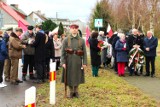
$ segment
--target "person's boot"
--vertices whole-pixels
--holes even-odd
[[[31,73],[29,78],[32,80],[36,79],[35,78],[33,74],[32,75]]]
[[[74,89],[74,97],[79,98],[78,90],[78,86],[75,86]]]
[[[135,74],[136,76],[140,76],[137,72],[136,70]]]
[[[70,92],[69,96],[66,98],[73,98],[74,96],[74,91],[73,86],[69,86]]]
[[[23,81],[26,81],[26,76],[23,75],[22,78]]]
[[[75,92],[75,97],[78,98],[79,98],[79,96],[78,92]]]

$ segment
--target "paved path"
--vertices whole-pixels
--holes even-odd
[[[158,101],[160,101],[160,78],[153,77],[155,78],[140,76],[128,76],[124,77],[124,79],[125,80],[130,84],[136,87],[137,87],[147,94],[154,98]]]
[[[34,85],[32,81],[25,81],[27,82],[19,83],[21,84],[14,86],[16,85],[11,85],[10,83],[6,83],[8,86],[4,88],[0,88],[0,107],[23,107],[19,105],[24,105],[25,95],[25,90],[29,88]],[[21,65],[21,61],[20,61],[19,68],[19,77],[21,80],[21,75],[22,67],[20,67]]]

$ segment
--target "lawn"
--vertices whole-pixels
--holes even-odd
[[[86,73],[85,77],[86,79],[86,83],[81,85],[80,86],[79,90],[80,94],[80,98],[68,99],[64,98],[64,85],[60,82],[61,74],[60,72],[58,76],[57,75],[56,98],[56,105],[54,106],[49,105],[49,83],[39,85],[37,89],[37,107],[157,107],[157,102],[153,99],[149,97],[149,96],[145,94],[137,88],[128,84],[126,81],[119,77],[115,75],[113,71],[110,71],[101,69],[100,72],[100,76],[96,78],[91,76],[91,70],[89,65],[86,69]]]
[[[85,75],[86,83],[81,85],[80,86],[79,90],[80,94],[80,98],[68,99],[64,98],[64,86],[65,85],[60,82],[61,78],[61,70],[57,76],[56,95],[56,105],[54,106],[50,105],[49,102],[49,83],[38,85],[37,92],[37,107],[157,107],[159,104],[155,101],[156,100],[151,98],[147,95],[137,88],[133,86],[128,84],[126,81],[114,74],[115,73],[111,70],[106,70],[100,69],[99,75],[100,76],[96,78],[91,76],[91,71],[90,66],[88,66],[85,71]],[[156,77],[160,78],[160,41],[159,39],[159,44],[157,49],[158,55],[156,58]]]

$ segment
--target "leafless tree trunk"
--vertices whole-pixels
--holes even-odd
[[[155,18],[156,11],[157,5],[159,0],[152,0],[151,4],[150,17],[150,31],[152,31],[154,35],[154,28],[155,22],[154,24],[155,20],[154,22]]]

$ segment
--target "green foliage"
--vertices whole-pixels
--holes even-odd
[[[63,24],[60,22],[59,27],[58,34],[59,36],[63,34],[64,32]]]
[[[106,31],[106,28],[108,24],[109,21],[110,23],[111,16],[109,10],[109,1],[107,0],[102,0],[98,2],[97,0],[97,3],[90,16],[90,27],[92,30],[96,30],[98,29],[94,27],[94,23],[95,19],[103,19],[103,28],[100,28],[100,30]]]
[[[47,30],[51,31],[57,27],[57,25],[53,22],[50,20],[46,20],[46,21],[42,23],[42,28],[43,30]]]

